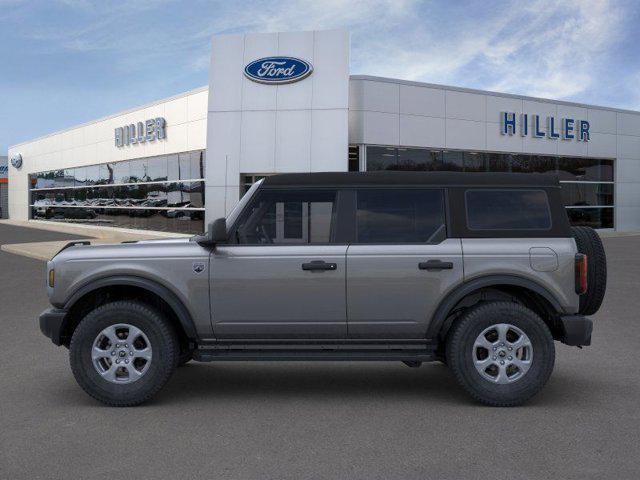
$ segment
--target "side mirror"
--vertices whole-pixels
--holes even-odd
[[[223,218],[219,218],[210,224],[210,228],[213,244],[221,243],[225,243],[227,240],[227,231],[226,220],[223,216]]]
[[[227,239],[227,235],[226,218],[219,218],[209,224],[207,230],[204,234],[195,237],[195,241],[202,246],[213,246],[219,243],[225,243]]]

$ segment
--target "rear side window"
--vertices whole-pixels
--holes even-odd
[[[552,223],[548,199],[546,191],[533,189],[469,189],[465,193],[467,224],[469,230],[550,230]]]
[[[445,239],[446,235],[443,191],[438,189],[401,190],[396,189],[365,189],[357,191],[357,243],[438,243]]]

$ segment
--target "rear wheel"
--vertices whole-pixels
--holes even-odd
[[[143,303],[132,301],[119,301],[103,305],[90,312],[80,323],[74,332],[70,346],[70,362],[73,373],[79,385],[92,397],[110,406],[131,406],[139,404],[149,399],[162,388],[172,374],[178,359],[178,342],[173,329],[165,317],[155,309]]]
[[[607,275],[606,254],[601,240],[597,232],[593,229],[589,227],[572,227],[571,229],[579,252],[587,255],[587,289],[586,293],[580,296],[579,311],[582,315],[593,315],[598,311],[603,301],[606,289]]]
[[[546,383],[553,369],[555,357],[555,350],[552,336],[546,324],[532,311],[519,304],[508,302],[491,302],[474,307],[464,314],[452,327],[447,337],[446,354],[447,363],[459,384],[478,401],[491,406],[515,406],[523,403],[539,392]]]

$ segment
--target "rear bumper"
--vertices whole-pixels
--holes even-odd
[[[560,321],[562,328],[562,335],[561,342],[567,345],[574,346],[587,346],[591,344],[591,338],[593,326],[592,320],[581,315],[568,315],[566,316],[561,316]]]
[[[53,308],[49,308],[40,314],[39,319],[40,329],[45,336],[51,339],[54,344],[58,346],[62,344],[62,335],[63,327],[67,311],[65,310]]]

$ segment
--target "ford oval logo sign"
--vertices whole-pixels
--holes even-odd
[[[13,154],[10,160],[11,164],[14,168],[19,169],[21,168],[23,162],[21,154],[17,153]]]
[[[313,69],[309,62],[296,58],[279,56],[268,57],[255,60],[247,65],[244,70],[245,75],[251,80],[259,83],[272,84],[283,84],[295,82],[303,79],[310,75]]]

